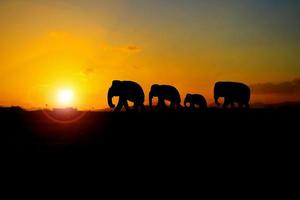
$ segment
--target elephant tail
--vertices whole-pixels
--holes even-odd
[[[251,95],[251,90],[247,85],[247,89],[246,100],[248,103],[249,104],[250,103]]]

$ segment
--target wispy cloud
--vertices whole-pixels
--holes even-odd
[[[106,45],[102,45],[101,48],[104,50],[112,51],[116,52],[131,53],[138,53],[142,51],[143,50],[142,48],[135,45],[117,46],[112,45],[108,44],[104,44]]]
[[[94,73],[95,71],[95,69],[91,67],[87,67],[89,68],[85,68],[83,72],[85,73],[83,74],[89,75]]]
[[[298,78],[291,81],[287,81],[279,83],[263,83],[255,84],[251,86],[254,94],[297,94],[299,93],[300,95],[300,78]]]
[[[79,74],[82,80],[87,81],[85,80],[89,80],[87,79],[94,74],[95,74],[96,69],[92,67],[87,67],[83,69],[79,72]]]
[[[142,49],[140,47],[134,46],[128,46],[127,49],[128,51],[137,52],[141,51]]]

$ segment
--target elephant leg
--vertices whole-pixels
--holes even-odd
[[[235,107],[235,103],[233,102],[231,102],[230,105],[233,110]]]
[[[141,104],[140,107],[141,112],[146,112],[146,108],[145,108],[144,104]]]
[[[179,102],[177,105],[177,110],[179,111],[183,111],[183,107],[184,108]]]
[[[250,106],[249,102],[247,102],[244,104],[246,109],[249,109],[250,107]]]
[[[207,108],[206,104],[201,104],[203,103],[199,104],[199,111],[203,111],[207,109]]]
[[[159,97],[157,106],[158,110],[163,110],[164,109],[166,105],[165,104],[164,99],[160,98]]]
[[[194,111],[196,110],[196,105],[193,103],[191,103],[191,110]]]
[[[127,112],[130,111],[129,106],[127,100],[124,101],[124,106]]]
[[[200,103],[196,105],[199,107],[194,106],[196,107],[194,108],[196,112],[197,111],[201,111],[199,110],[204,109],[202,104]]]
[[[200,102],[202,103],[199,103],[199,108],[200,112],[201,110],[205,110],[206,108],[206,106],[204,102]]]
[[[120,112],[122,108],[125,103],[126,102],[126,103],[128,102],[124,100],[120,98],[118,104],[115,109],[114,112]]]
[[[190,102],[190,106],[188,108],[189,111],[194,111],[194,104]]]
[[[241,109],[243,108],[244,103],[243,102],[239,102],[238,104],[238,108]]]
[[[134,110],[135,112],[144,111],[146,110],[143,104],[138,103],[134,103]]]
[[[172,101],[171,100],[170,109],[171,110],[175,110],[176,108],[176,104]]]
[[[230,103],[230,101],[226,98],[225,97],[224,103],[222,107],[225,108],[227,108]]]
[[[170,105],[170,110],[175,111],[180,109],[181,108],[180,103],[179,103],[172,101]]]
[[[134,106],[134,111],[137,112],[139,111],[139,105],[136,103],[135,102],[133,108]]]

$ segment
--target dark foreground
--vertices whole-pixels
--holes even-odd
[[[95,112],[79,113],[81,112],[60,113],[36,111],[28,112],[16,109],[1,110],[1,145],[4,153],[9,154],[43,155],[52,154],[95,155],[100,156],[115,155],[113,156],[127,155],[173,157],[181,156],[186,157],[192,156],[198,159],[203,156],[235,155],[241,157],[249,155],[258,156],[264,159],[285,154],[285,156],[293,155],[298,147],[299,121],[299,109],[263,109],[243,111],[221,110],[212,110],[202,113],[115,113]]]
[[[190,189],[199,189],[195,183],[202,182],[204,190],[208,189],[209,195],[216,193],[216,188],[235,194],[237,190],[242,191],[246,194],[251,194],[255,191],[263,191],[268,194],[278,194],[271,190],[267,190],[266,187],[282,189],[284,187],[293,188],[295,176],[298,172],[299,146],[299,109],[267,109],[243,111],[234,111],[210,110],[204,113],[109,113],[93,112],[85,113],[80,119],[73,121],[80,113],[47,113],[56,115],[51,119],[41,111],[27,112],[16,109],[3,109],[1,113],[1,166],[7,166],[7,170],[1,170],[9,176],[8,181],[14,174],[18,179],[25,174],[24,180],[31,180],[34,174],[46,182],[52,179],[56,186],[63,177],[76,184],[79,177],[93,177],[96,182],[103,180],[104,175],[109,176],[108,180],[113,181],[112,177],[123,177],[122,187],[135,177],[138,184],[142,180],[148,183],[153,182],[163,188],[167,185],[171,185],[181,188],[186,185]],[[79,182],[83,185],[89,181]]]

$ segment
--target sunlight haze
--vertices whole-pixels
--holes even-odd
[[[65,0],[0,0],[0,105],[5,106],[17,105],[27,108],[59,107],[63,104],[81,109],[99,109],[107,107],[107,92],[113,80],[132,80],[141,84],[147,97],[152,83],[169,84],[177,87],[183,99],[187,93],[202,93],[211,104],[213,97],[213,87],[215,82],[221,80],[239,81],[259,87],[266,84],[277,85],[288,82],[298,84],[297,80],[300,76],[300,1],[286,0],[226,0],[222,1],[184,0]],[[300,101],[299,92],[275,92],[267,94],[258,93],[253,95],[251,102],[265,102]]]

